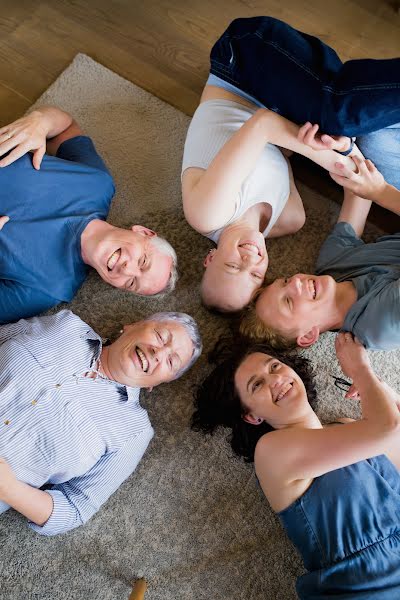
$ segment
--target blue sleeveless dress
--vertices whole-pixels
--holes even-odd
[[[298,578],[296,587],[300,600],[325,600],[330,597],[342,600],[352,599],[363,600],[400,600],[400,473],[386,456],[382,455],[328,473],[315,479],[309,489],[286,509],[278,513],[290,539],[301,553],[307,573]]]

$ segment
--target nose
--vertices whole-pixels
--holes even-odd
[[[167,355],[169,350],[168,349],[166,345],[162,345],[164,346],[153,346],[152,351],[154,358],[157,363],[161,363],[165,358]]]
[[[296,275],[292,277],[288,281],[287,285],[292,293],[296,295],[301,295],[302,291],[302,283],[301,279],[297,276]]]
[[[250,252],[246,252],[241,255],[242,262],[246,265],[256,265],[261,261],[263,260],[263,257],[261,257],[257,254]]]
[[[120,270],[120,272],[129,277],[130,276],[136,276],[139,274],[140,270],[137,264],[135,268],[135,264],[133,261],[129,261],[125,260],[121,265]]]

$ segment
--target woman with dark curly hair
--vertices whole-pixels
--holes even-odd
[[[210,433],[219,425],[230,427],[232,431],[231,443],[234,450],[248,461],[254,460],[257,477],[272,508],[278,515],[289,537],[301,553],[307,573],[297,580],[297,592],[301,599],[351,598],[389,600],[400,597],[400,435],[400,396],[373,373],[365,348],[349,333],[340,333],[336,340],[336,352],[343,371],[352,381],[361,398],[362,420],[324,427],[311,406],[315,399],[315,389],[311,370],[306,359],[271,353],[265,345],[243,346],[229,356],[220,353],[222,361],[197,390],[193,427]]]

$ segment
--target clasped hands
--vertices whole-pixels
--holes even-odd
[[[355,155],[350,157],[355,164],[356,170],[352,171],[339,161],[335,163],[336,172],[330,172],[330,175],[335,182],[362,198],[367,199],[374,199],[380,196],[384,189],[386,184],[384,177],[371,161],[360,156]],[[319,132],[319,125],[306,122],[300,129],[298,133],[298,140],[316,150],[335,150],[341,152],[346,151],[350,146],[351,141],[349,137],[345,136],[333,136]]]

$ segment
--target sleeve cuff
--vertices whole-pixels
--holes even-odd
[[[79,526],[83,522],[76,508],[71,504],[66,496],[60,491],[56,489],[49,490],[45,490],[53,497],[53,510],[49,518],[44,525],[40,526],[30,521],[28,525],[32,530],[41,535],[46,536],[51,536],[66,532],[67,531]]]

